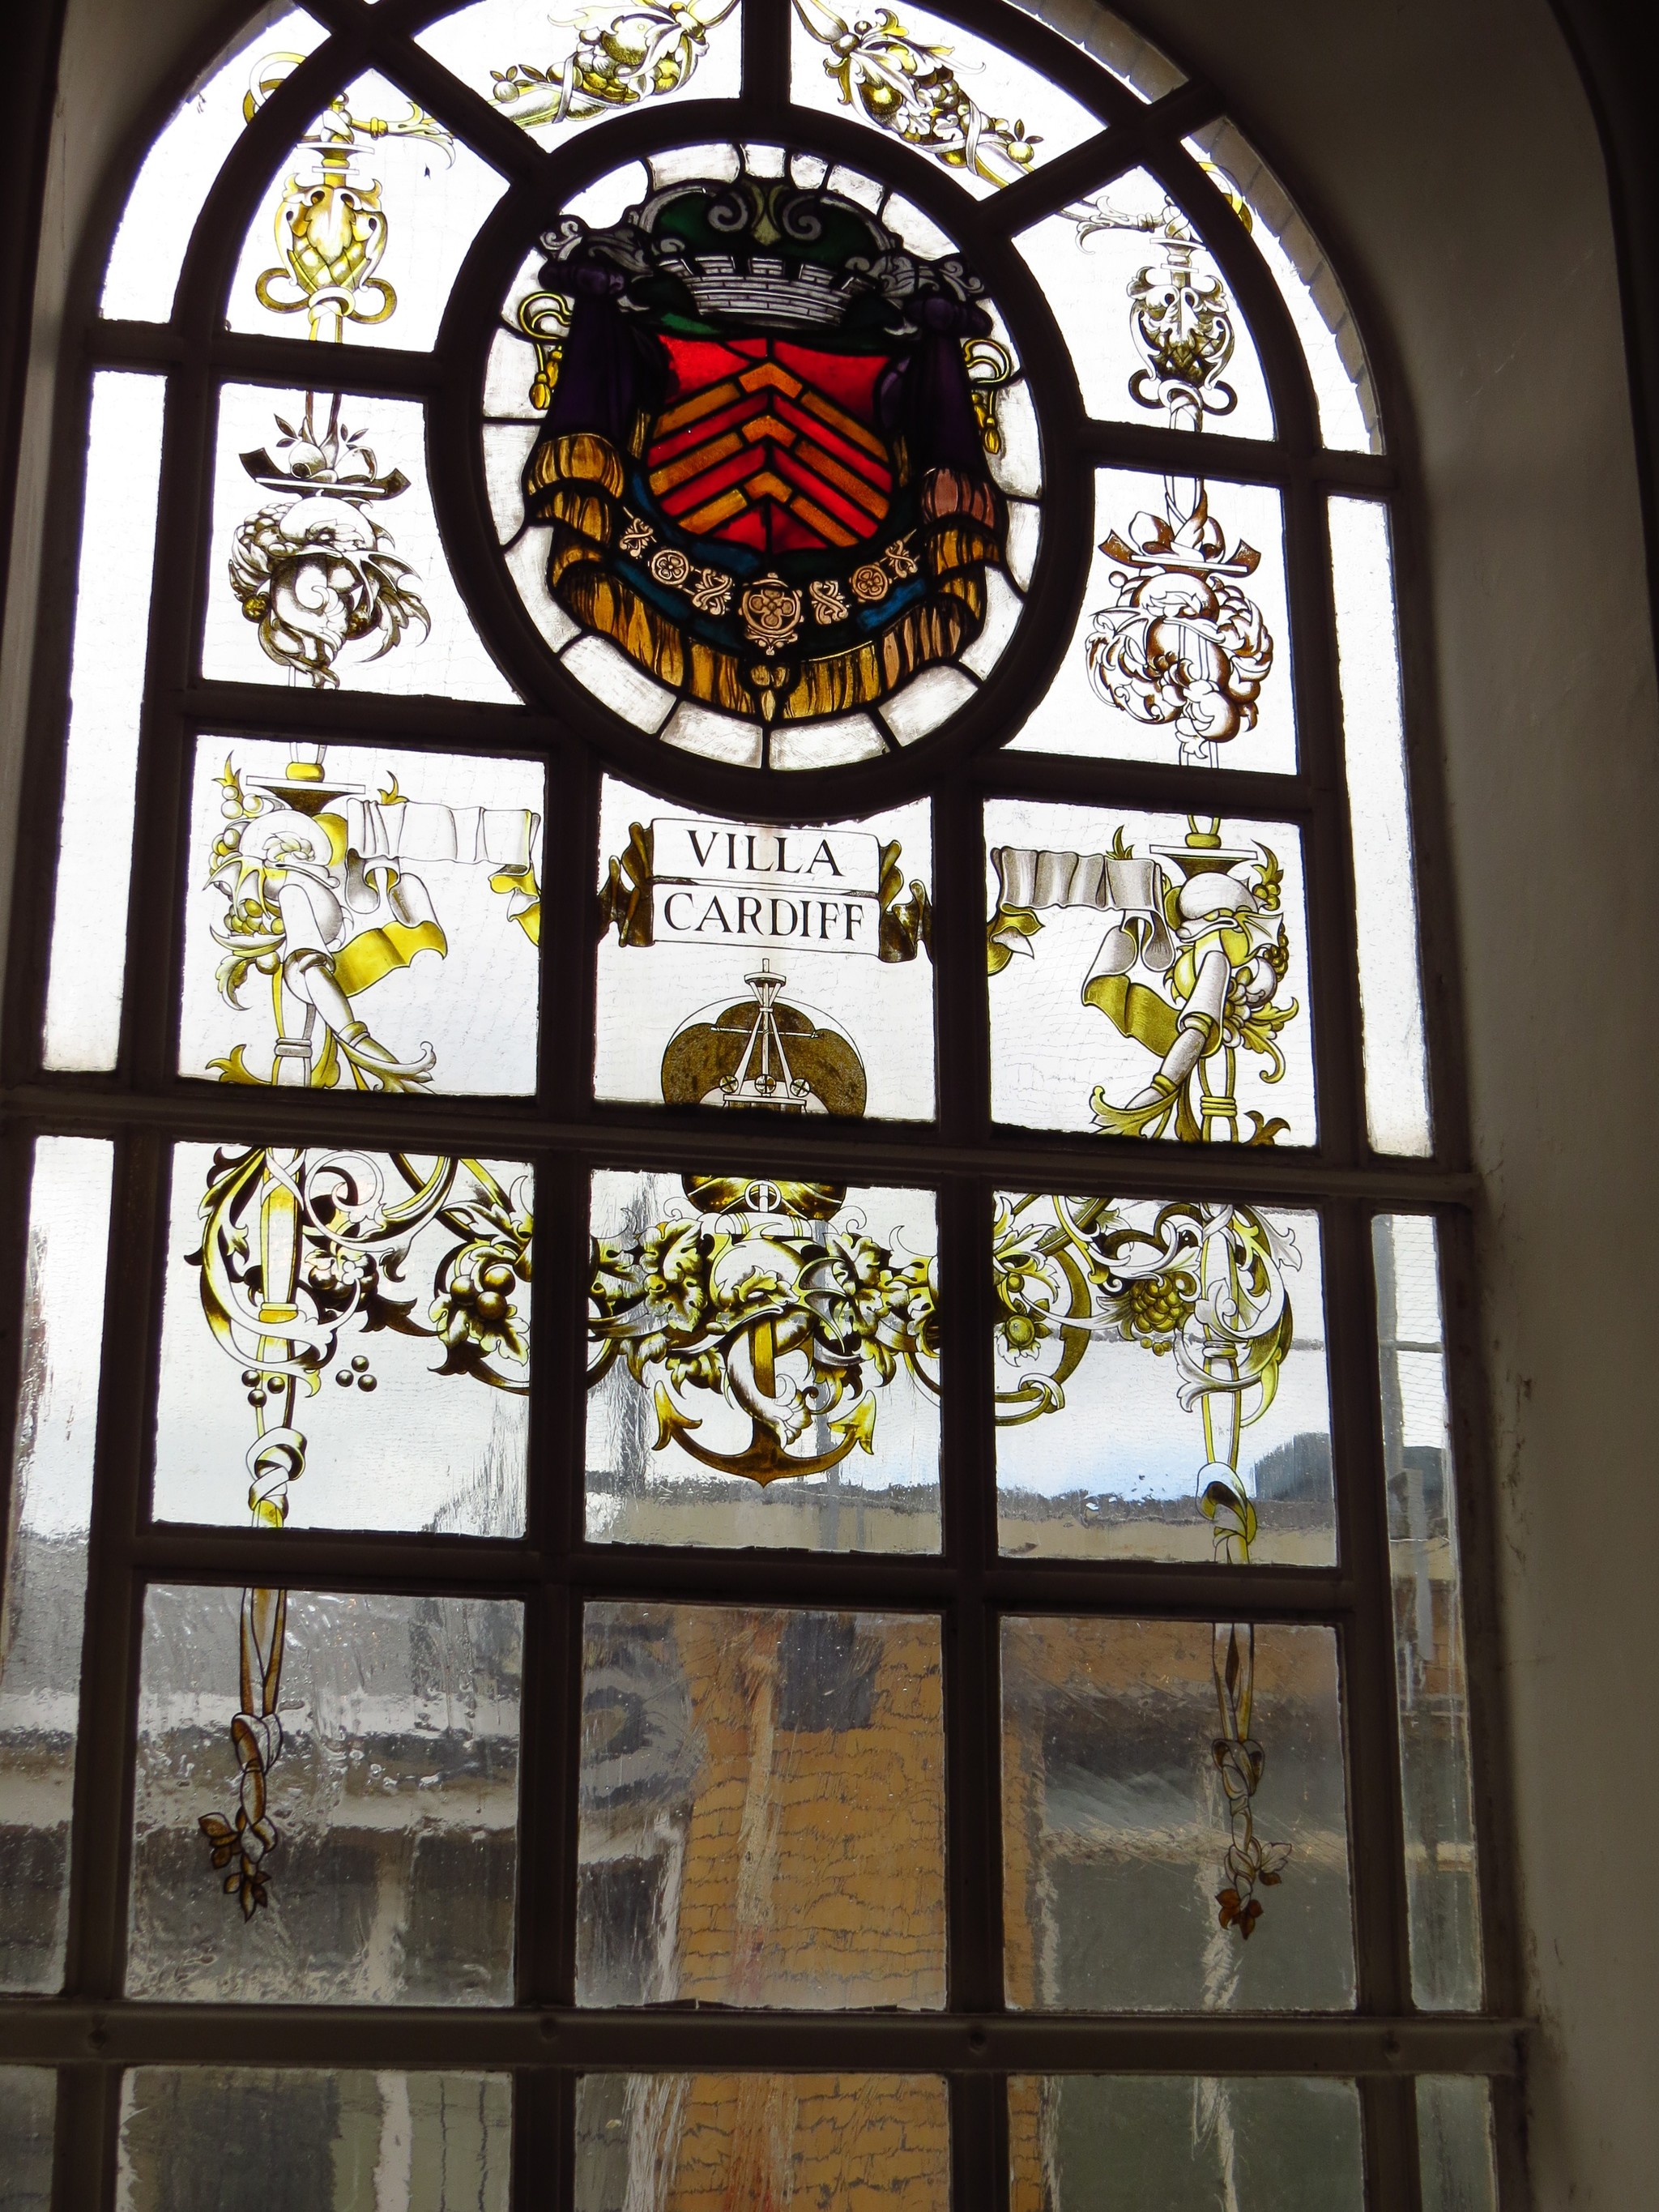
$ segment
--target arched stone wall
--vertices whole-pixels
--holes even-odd
[[[1420,481],[1422,538],[1402,547],[1419,698],[1413,732],[1445,793],[1445,837],[1426,827],[1421,862],[1454,925],[1442,949],[1446,994],[1464,1026],[1482,1303],[1468,1319],[1486,1375],[1496,1584],[1487,1620],[1474,1620],[1508,1737],[1526,2006],[1541,2021],[1528,2084],[1530,2159],[1539,2207],[1628,2207],[1646,2201],[1659,2134],[1641,2024],[1659,1978],[1659,1931],[1647,1902],[1649,1838],[1659,1827],[1659,1778],[1648,1747],[1659,1680],[1644,1486],[1655,1461],[1650,1279],[1655,1174],[1646,1078],[1659,952],[1647,896],[1659,802],[1659,708],[1607,182],[1588,101],[1546,0],[1391,0],[1389,6],[1332,8],[1322,0],[1243,0],[1197,10],[1186,0],[1133,0],[1137,21],[1216,82],[1341,259],[1393,386],[1391,428]],[[73,578],[39,569],[55,367],[68,276],[116,156],[187,62],[212,50],[213,0],[69,0],[33,334],[0,696],[0,812],[9,851],[36,608]],[[1088,0],[1052,0],[1056,21]]]

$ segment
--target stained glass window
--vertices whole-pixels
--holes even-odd
[[[1415,706],[1401,669],[1386,392],[1318,236],[1204,80],[1082,0],[845,11],[828,0],[637,0],[558,21],[525,0],[364,10],[263,9],[179,102],[129,178],[83,345],[84,475],[57,507],[62,714],[40,741],[12,959],[3,1255],[17,1344],[0,1650],[0,2147],[21,2201],[173,2210],[255,2191],[274,2210],[889,2203],[905,2211],[1497,2207],[1493,2136],[1514,2056],[1486,1894],[1474,1599],[1483,1569],[1460,1456],[1462,1154],[1432,997],[1440,920],[1417,899]]]

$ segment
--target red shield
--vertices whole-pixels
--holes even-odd
[[[776,338],[694,339],[663,334],[659,338],[670,367],[670,392],[651,432],[646,462],[651,490],[665,511],[687,534],[738,544],[771,553],[845,549],[872,536],[885,519],[894,487],[890,454],[876,426],[876,392],[891,359],[884,355],[831,354]]]

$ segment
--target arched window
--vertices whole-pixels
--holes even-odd
[[[1393,570],[1395,465],[1366,347],[1312,229],[1205,85],[1102,10],[994,3],[843,15],[823,0],[641,0],[562,32],[522,0],[378,9],[264,9],[153,136],[131,181],[86,334],[84,464],[60,489],[80,561],[58,721],[35,754],[17,908],[8,1050],[36,1106],[11,1166],[21,1337],[0,1698],[0,1930],[16,2145],[65,2204],[568,2205],[595,2212],[812,2202],[1069,2212],[1121,2203],[1449,2212],[1498,2203],[1487,2081],[1513,2069],[1513,2035],[1487,2008],[1443,1316],[1457,1264],[1456,1097],[1425,1037]]]

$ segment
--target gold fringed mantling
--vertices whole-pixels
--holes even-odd
[[[654,605],[612,565],[622,528],[626,465],[609,440],[584,431],[546,438],[533,451],[524,477],[529,517],[551,529],[546,573],[550,594],[583,628],[605,637],[657,681],[714,708],[770,721],[803,721],[874,706],[927,667],[952,661],[981,633],[987,606],[985,569],[1000,562],[1003,521],[999,495],[988,482],[945,467],[933,471],[921,487],[914,560],[927,586],[927,596],[898,610],[883,630],[823,654],[734,650],[697,637]]]

